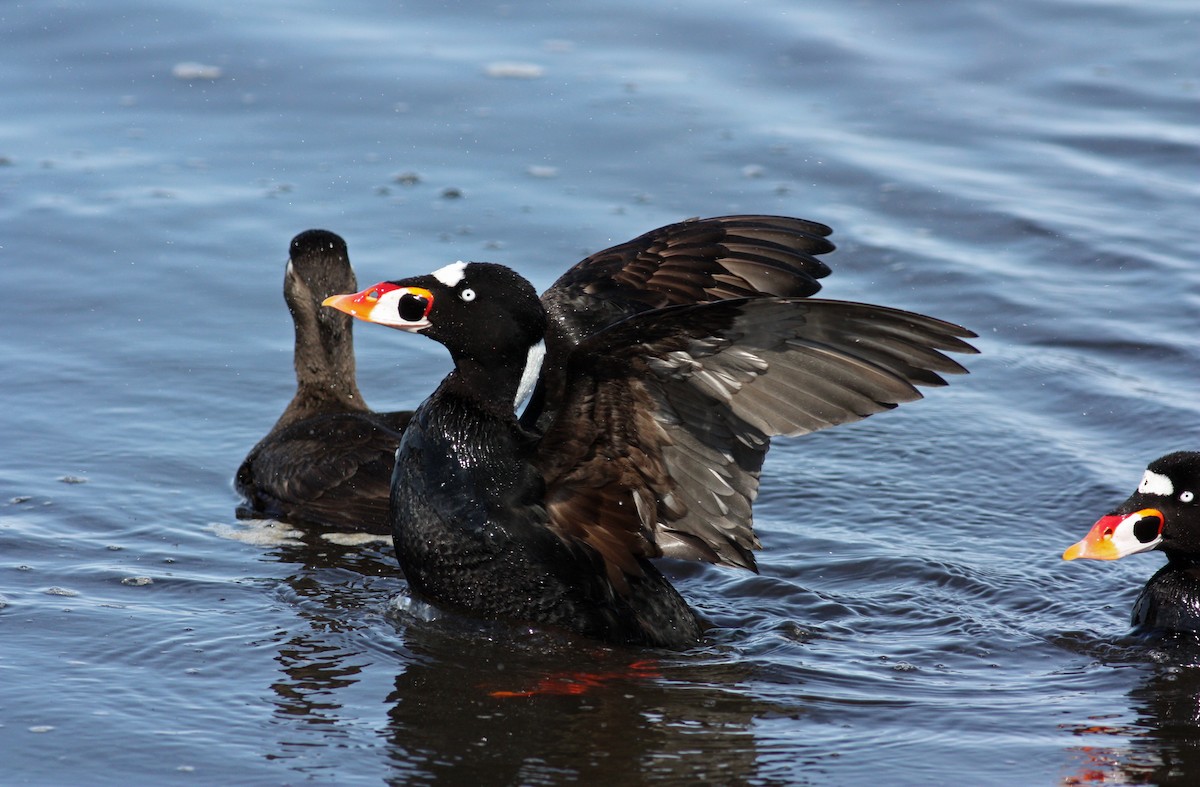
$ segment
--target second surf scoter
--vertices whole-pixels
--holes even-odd
[[[381,283],[362,291],[328,298],[325,304],[369,322],[427,335],[447,347],[456,367],[414,414],[401,440],[391,492],[391,525],[399,562],[414,592],[434,602],[480,615],[557,626],[610,642],[679,648],[698,642],[701,622],[650,560],[665,555],[755,569],[751,509],[770,436],[796,435],[859,419],[921,397],[916,385],[944,385],[942,374],[966,371],[943,352],[975,352],[963,339],[975,335],[959,326],[921,315],[867,304],[809,299],[827,269],[796,276],[767,248],[749,258],[692,272],[650,253],[617,254],[610,277],[580,269],[605,262],[591,257],[562,277],[540,300],[529,282],[502,265],[458,262],[423,276]],[[728,221],[799,222],[779,217],[729,217],[671,225],[629,242],[642,249],[655,238],[696,227],[698,245],[718,243]],[[521,419],[514,409],[536,390]]]
[[[1063,555],[1064,560],[1084,559],[1113,560],[1129,555],[1154,550],[1165,552],[1168,562],[1148,582],[1134,603],[1131,624],[1138,630],[1200,631],[1200,452],[1176,452],[1159,458],[1149,464],[1136,491],[1110,513],[1100,518],[1082,540],[1068,548]]]
[[[238,512],[242,517],[269,517],[348,530],[386,534],[391,531],[387,503],[396,447],[412,412],[374,412],[368,408],[357,385],[351,318],[320,306],[323,300],[333,294],[358,288],[343,239],[330,231],[313,229],[293,237],[284,279],[284,295],[295,326],[294,364],[297,383],[296,394],[271,430],[252,448],[235,475],[235,487],[246,500]]]

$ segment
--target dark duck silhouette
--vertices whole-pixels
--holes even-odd
[[[669,555],[755,570],[751,509],[770,436],[800,434],[859,419],[921,397],[915,385],[945,385],[941,374],[966,371],[942,351],[974,352],[964,328],[929,317],[873,305],[809,299],[828,269],[811,255],[831,250],[824,225],[781,217],[735,216],[673,224],[583,260],[539,298],[527,280],[500,264],[458,262],[422,276],[377,284],[360,292],[330,297],[325,304],[367,321],[426,335],[446,346],[455,368],[414,414],[401,441],[391,493],[391,523],[398,561],[415,593],[433,602],[481,616],[555,626],[614,643],[683,648],[698,642],[703,624],[650,559]],[[536,392],[520,419],[514,410],[533,387]]]
[[[1110,513],[1100,518],[1082,540],[1068,548],[1063,555],[1064,560],[1084,559],[1113,560],[1137,553],[1156,550],[1166,553],[1167,564],[1152,576],[1135,601],[1131,618],[1132,626],[1138,630],[1200,631],[1200,452],[1175,452],[1157,459],[1149,464],[1136,491]]]
[[[271,430],[252,448],[235,475],[235,487],[246,500],[237,513],[243,517],[266,517],[345,530],[389,534],[388,500],[395,452],[411,412],[375,413],[368,408],[357,386],[351,317],[320,306],[332,294],[358,289],[344,240],[332,232],[313,229],[293,238],[284,280],[284,296],[295,325],[294,361],[297,383],[295,395]]]

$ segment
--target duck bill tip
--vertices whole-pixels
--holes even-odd
[[[1062,555],[1063,561],[1070,561],[1085,557],[1087,549],[1085,541],[1081,540],[1067,548]]]
[[[1116,560],[1122,556],[1112,539],[1112,535],[1116,525],[1122,521],[1123,517],[1119,515],[1106,515],[1097,521],[1084,538],[1067,548],[1062,555],[1062,560],[1069,561],[1080,559],[1105,560]]]
[[[373,312],[379,296],[371,297],[373,291],[369,289],[362,292],[332,295],[322,301],[322,306],[333,308],[360,320],[368,322],[374,322]]]

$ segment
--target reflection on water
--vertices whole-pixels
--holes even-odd
[[[1200,770],[1200,681],[1200,638],[1182,633],[1143,638],[1129,646],[1121,661],[1097,664],[1094,669],[1101,671],[1148,667],[1141,682],[1129,691],[1129,709],[1126,713],[1092,716],[1087,724],[1070,725],[1069,732],[1088,742],[1075,748],[1079,758],[1079,767],[1068,783],[1191,784]]]
[[[350,737],[362,708],[346,708],[343,699],[373,665],[395,670],[394,682],[387,694],[374,699],[385,707],[391,783],[539,783],[573,779],[619,778],[624,783],[659,777],[682,781],[748,781],[761,776],[753,731],[754,719],[784,712],[781,704],[755,700],[735,690],[752,677],[752,667],[731,663],[723,651],[685,655],[634,649],[614,649],[562,635],[499,624],[487,626],[430,609],[408,599],[401,587],[398,606],[387,598],[398,588],[385,550],[345,553],[312,533],[303,533],[304,539],[279,545],[277,557],[294,567],[274,594],[301,615],[307,626],[274,643],[280,676],[270,686],[279,723],[290,729],[302,724],[306,734],[294,744],[283,743],[270,757],[301,760],[319,737],[325,747]],[[399,654],[370,641],[378,625],[394,626]],[[318,774],[333,766],[296,763],[299,770]]]
[[[1170,647],[1164,652],[1155,653],[1158,663],[1150,676],[1130,694],[1131,705],[1145,733],[1141,740],[1134,738],[1133,755],[1144,752],[1145,757],[1156,762],[1147,783],[1165,784],[1193,779],[1200,771],[1200,737],[1196,734],[1200,726],[1200,644],[1191,639],[1183,648]]]
[[[626,784],[658,776],[682,782],[751,780],[758,772],[753,720],[771,708],[728,689],[730,676],[710,674],[702,664],[656,663],[646,654],[598,651],[589,658],[563,653],[533,653],[503,642],[477,643],[469,657],[446,658],[447,653],[425,648],[447,645],[461,650],[461,643],[421,642],[414,644],[415,661],[396,677],[389,714],[396,782],[531,783],[615,778]],[[569,681],[586,691],[535,690],[561,686]],[[531,691],[530,696],[496,696]]]

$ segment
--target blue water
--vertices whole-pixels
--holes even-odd
[[[1196,5],[1182,2],[732,3],[643,4],[263,2],[213,7],[176,0],[0,4],[0,447],[0,782],[15,784],[741,783],[760,784],[1173,784],[1200,777],[1200,645],[1128,637],[1128,609],[1162,557],[1147,554],[1110,564],[1062,563],[1059,554],[1133,487],[1148,459],[1197,444],[1200,288],[1200,40]],[[291,324],[280,293],[288,240],[303,228],[326,227],[345,236],[361,283],[426,272],[461,257],[508,263],[543,287],[584,254],[685,217],[742,212],[799,215],[836,227],[825,296],[910,308],[967,325],[980,334],[970,376],[894,412],[773,447],[756,511],[761,576],[690,564],[667,567],[682,593],[717,626],[704,646],[678,655],[616,650],[445,616],[411,601],[387,544],[334,544],[320,533],[237,522],[231,475],[291,396]],[[414,407],[449,368],[436,343],[361,325],[356,337],[361,388],[377,409]]]

